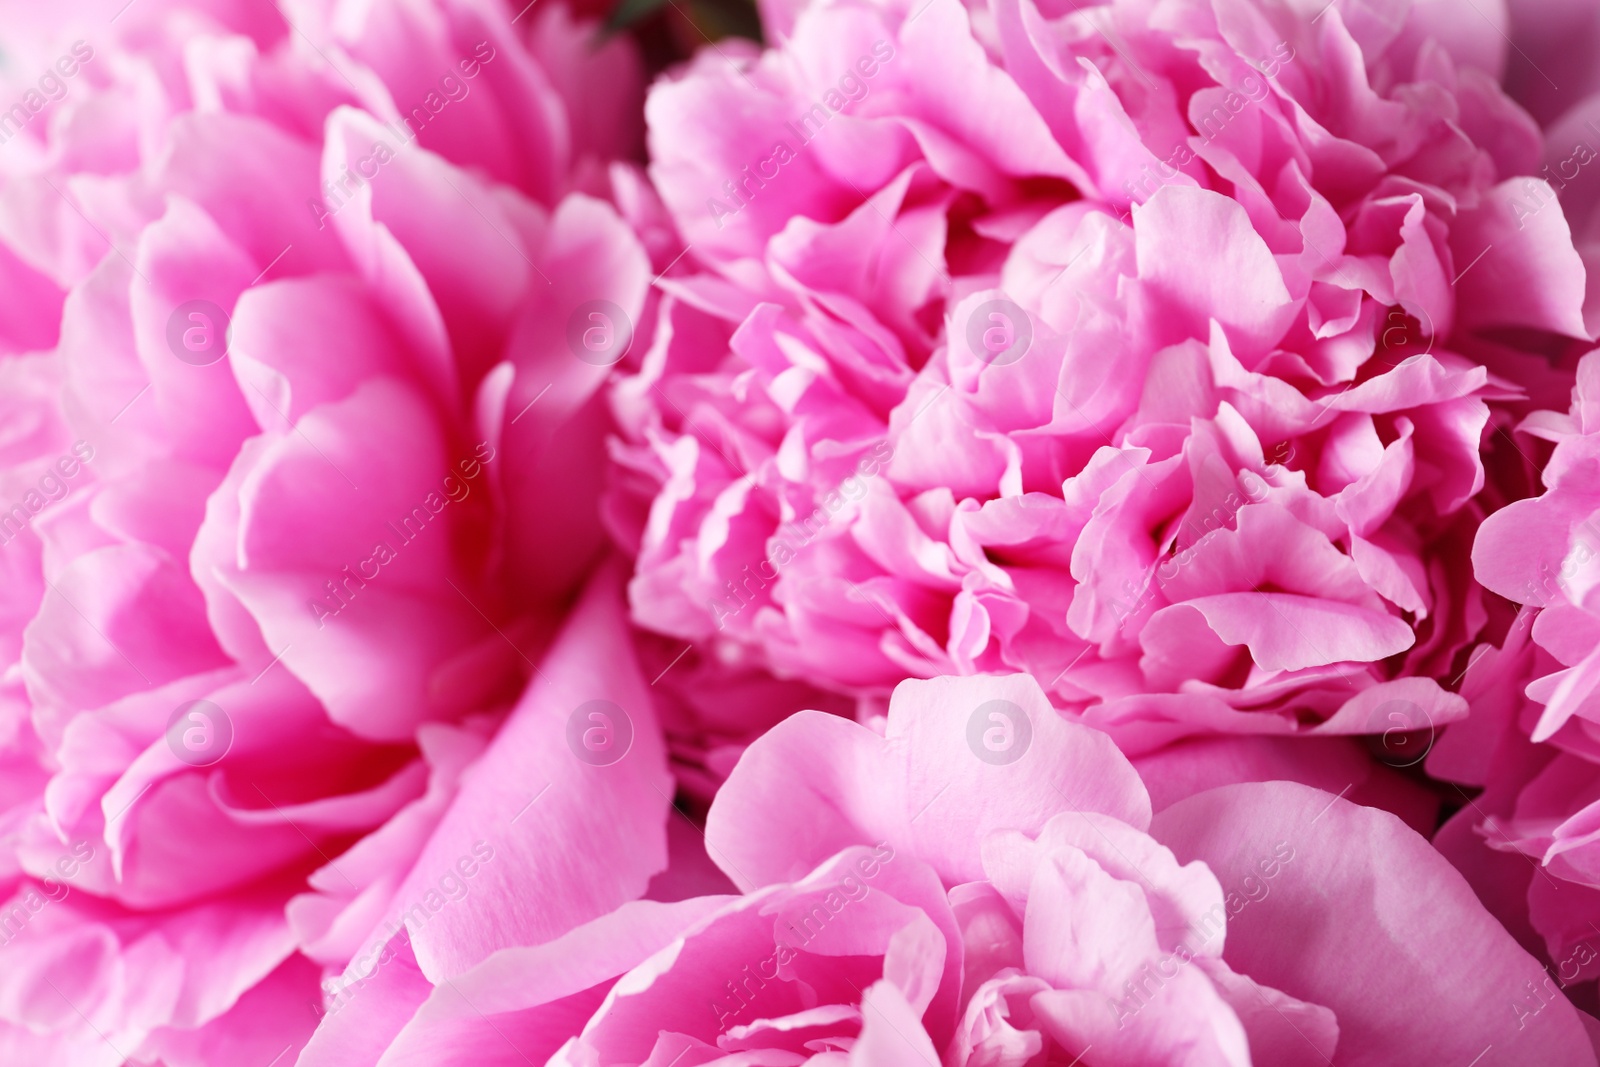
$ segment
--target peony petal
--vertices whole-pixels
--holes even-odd
[[[636,667],[622,612],[620,576],[613,565],[597,574],[515,709],[470,774],[397,894],[391,923],[411,925],[413,949],[424,974],[437,983],[471,968],[500,947],[541,944],[642,894],[650,878],[667,864],[665,821],[670,804],[670,779],[651,695]],[[611,730],[610,744],[620,745],[629,732],[629,749],[609,764],[583,745],[586,718],[574,719],[595,700],[608,702],[602,715],[621,717],[596,728]],[[480,860],[469,895],[444,907],[433,903],[440,878],[455,871],[464,856]],[[537,911],[522,906],[528,897],[542,901]],[[432,916],[424,921],[415,914],[419,903]]]
[[[1242,886],[1246,878],[1263,880],[1266,890],[1230,915],[1224,959],[1236,971],[1298,999],[1331,1008],[1339,1024],[1339,1062],[1399,1065],[1442,1060],[1502,1064],[1592,1065],[1596,1061],[1575,1009],[1560,995],[1545,1004],[1534,1024],[1519,998],[1523,983],[1541,983],[1544,972],[1486,912],[1464,880],[1425,841],[1389,814],[1363,808],[1311,788],[1289,783],[1226,786],[1183,800],[1156,816],[1152,832],[1183,860],[1204,859],[1225,886]]]
[[[982,878],[981,840],[992,829],[1034,832],[1063,810],[1100,812],[1141,828],[1149,823],[1149,799],[1132,768],[1103,733],[1063,720],[1028,675],[902,681],[891,702],[885,738],[861,726],[809,711],[785,721],[749,747],[715,801],[707,820],[707,850],[734,882],[745,889],[789,880],[844,845],[887,842],[925,858],[952,884]],[[815,796],[815,804],[796,803],[797,796]]]

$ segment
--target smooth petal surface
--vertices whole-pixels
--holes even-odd
[[[598,573],[505,725],[463,781],[460,792],[395,895],[394,920],[422,901],[433,916],[412,935],[412,947],[423,973],[436,983],[464,972],[501,947],[541,944],[642,894],[651,876],[667,865],[665,824],[671,787],[652,703],[621,624],[620,581],[614,569]],[[482,856],[492,850],[473,881],[472,893],[453,906],[435,909],[427,896],[463,857]],[[613,745],[631,733],[631,744],[613,763],[593,762],[581,738],[593,728],[614,731]],[[581,716],[585,707],[602,707],[617,720],[605,724]],[[521,904],[529,895],[542,902],[536,911]]]
[[[1103,733],[1063,721],[1029,677],[1005,679],[942,679],[905,682],[895,690],[883,738],[859,725],[816,713],[803,713],[777,726],[749,749],[719,794],[707,823],[708,853],[737,884],[747,888],[788,880],[845,845],[887,842],[925,857],[952,884],[982,877],[979,843],[993,829],[1038,830],[1052,815],[1069,810],[1101,812],[1140,828],[1149,823],[1149,799],[1136,773]]]
[[[1543,971],[1485,911],[1463,879],[1421,838],[1390,816],[1301,785],[1273,783],[1224,787],[1186,799],[1156,816],[1152,832],[1181,859],[1203,859],[1226,885],[1236,884],[1282,844],[1293,851],[1265,896],[1230,920],[1224,959],[1232,967],[1301,999],[1330,1006],[1339,1020],[1338,1064],[1405,1064],[1444,1058],[1491,1063],[1593,1064],[1596,1060],[1575,1008],[1558,996],[1525,1025],[1518,990],[1543,980]]]

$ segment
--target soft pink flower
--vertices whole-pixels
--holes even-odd
[[[402,939],[389,968],[316,1036],[301,1065],[421,1067],[456,1055],[482,1064],[643,1065],[1030,1065],[1365,1064],[1595,1064],[1579,1013],[1564,1000],[1523,1002],[1543,974],[1426,841],[1388,815],[1294,783],[1255,783],[1212,789],[1155,815],[1137,773],[1101,732],[1063,720],[1030,677],[906,681],[895,690],[883,736],[842,718],[807,711],[789,719],[752,745],[714,802],[705,850],[744,893],[629,904],[544,946],[504,949],[449,983],[428,983],[411,965]],[[973,739],[995,714],[1026,735],[1003,760]]]
[[[1000,0],[989,7],[845,1],[765,6],[774,49],[721,45],[652,90],[647,107],[655,184],[678,235],[652,349],[612,398],[627,440],[618,449],[613,526],[638,559],[630,595],[635,620],[742,669],[763,668],[879,704],[899,678],[1022,670],[1136,754],[1193,734],[1349,734],[1437,728],[1465,713],[1464,701],[1440,687],[1481,625],[1481,593],[1466,578],[1490,403],[1518,395],[1511,382],[1539,360],[1479,335],[1585,337],[1583,269],[1560,208],[1525,210],[1542,149],[1538,129],[1495,85],[1505,41],[1492,27],[1419,3],[1400,21],[1353,4],[1299,14],[1276,4],[1123,1],[1094,7]]]
[[[1525,943],[1545,956],[1564,987],[1600,976],[1595,920],[1600,918],[1600,858],[1595,821],[1600,807],[1600,596],[1600,352],[1590,352],[1580,361],[1569,412],[1536,411],[1521,422],[1519,438],[1530,452],[1553,445],[1541,470],[1542,494],[1510,503],[1483,520],[1473,552],[1476,579],[1515,608],[1497,619],[1495,640],[1475,648],[1460,692],[1471,701],[1472,715],[1447,731],[1426,765],[1432,775],[1481,789],[1440,833],[1437,844],[1470,877],[1482,898]]]
[[[0,574],[0,924],[0,1061],[56,1064],[267,1062],[314,1026],[320,964],[339,973],[370,932],[429,893],[480,837],[494,853],[470,903],[433,918],[415,940],[430,974],[445,977],[500,945],[546,938],[638,895],[665,861],[669,777],[624,626],[616,568],[597,574],[542,673],[534,666],[606,545],[596,510],[608,417],[599,388],[644,310],[650,263],[608,197],[610,158],[634,145],[640,69],[627,43],[590,48],[592,28],[548,7],[515,24],[500,5],[474,0],[183,5],[147,0],[117,19],[50,4],[0,31],[25,121],[0,122],[0,266],[10,294],[0,318]],[[523,746],[564,757],[550,774],[587,771],[564,742],[568,714],[591,698],[630,704],[638,742],[610,783],[542,800],[559,819],[458,829],[534,783]],[[484,921],[576,839],[575,802],[610,815],[615,851],[587,840],[533,920]],[[602,351],[575,345],[600,301],[618,342]],[[574,641],[607,657],[606,672],[570,666]]]

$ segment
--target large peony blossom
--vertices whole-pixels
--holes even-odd
[[[146,0],[115,14],[68,5],[7,5],[0,157],[0,267],[9,291],[0,322],[0,792],[0,1062],[52,1064],[267,1063],[305,1041],[321,1009],[323,968],[336,975],[399,917],[432,975],[447,976],[502,944],[538,941],[636,897],[666,860],[663,821],[671,791],[659,738],[626,637],[617,572],[601,572],[542,669],[536,667],[568,604],[606,548],[595,508],[608,418],[598,389],[642,314],[651,268],[609,197],[608,161],[635,146],[641,72],[625,41],[594,49],[592,31],[553,6],[522,17],[478,0],[192,5]],[[569,781],[590,769],[565,743],[568,716],[593,699],[630,707],[636,740],[605,783]],[[566,901],[522,922],[482,918],[540,879],[558,854]],[[610,817],[580,847],[572,805]],[[515,817],[543,783],[553,821]],[[606,669],[564,667],[574,644],[607,657]],[[639,180],[618,169],[619,201]]]
[[[1578,1011],[1559,998],[1530,1021],[1517,998],[1543,974],[1426,841],[1387,815],[1294,783],[1242,784],[1205,792],[1155,815],[1138,775],[1103,733],[1061,719],[1030,677],[906,681],[895,690],[883,736],[842,718],[807,711],[786,721],[750,747],[712,807],[705,849],[743,894],[630,904],[547,945],[504,949],[447,984],[419,977],[401,941],[390,969],[317,1035],[302,1065],[426,1065],[461,1056],[483,1065],[552,1064],[1035,1065],[1445,1064],[1595,1064]],[[1004,760],[973,740],[996,714],[1022,732]]]
[[[1569,988],[1600,977],[1600,855],[1594,825],[1600,792],[1600,603],[1595,591],[1600,585],[1600,352],[1590,352],[1579,365],[1569,412],[1537,411],[1523,421],[1518,435],[1530,452],[1554,443],[1542,468],[1543,494],[1510,503],[1484,520],[1473,551],[1477,580],[1516,609],[1500,620],[1498,639],[1475,650],[1461,690],[1473,705],[1469,719],[1450,728],[1426,764],[1431,774],[1484,791],[1468,800],[1438,838],[1439,847],[1460,866],[1505,924],[1546,957],[1558,985]]]
[[[663,280],[660,325],[638,373],[613,393],[626,440],[617,448],[615,529],[639,558],[630,594],[635,620],[741,669],[761,667],[878,704],[900,677],[1023,671],[1136,754],[1193,734],[1406,733],[1459,719],[1466,703],[1433,680],[1454,676],[1485,615],[1468,567],[1491,405],[1559,375],[1517,346],[1584,337],[1584,271],[1560,207],[1543,209],[1539,129],[1495,84],[1507,43],[1492,23],[1451,17],[1444,4],[1292,6],[1224,0],[1100,4],[837,2],[764,5],[772,50],[719,46],[652,90],[647,107],[654,183],[664,204],[650,237],[682,252]]]

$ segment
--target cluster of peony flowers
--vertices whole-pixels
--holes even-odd
[[[705,848],[741,893],[632,903],[544,945],[503,950],[447,983],[430,983],[412,966],[394,965],[382,989],[327,1023],[300,1062],[307,1065],[482,1063],[859,1065],[1110,1064],[1116,1065],[1410,1063],[1495,1063],[1593,1064],[1579,1011],[1561,999],[1532,1027],[1506,1007],[1520,989],[1544,976],[1442,856],[1392,816],[1294,783],[1247,783],[1208,790],[1157,813],[1136,771],[1103,732],[1063,720],[1029,676],[903,681],[894,692],[883,733],[818,711],[795,715],[754,743],[711,805]],[[974,708],[1004,704],[1037,731],[1021,757],[1000,765],[975,758],[965,735]]]
[[[697,17],[677,5],[622,33],[628,7],[562,0],[161,0],[53,6],[0,3],[0,1062],[157,1067],[416,1067],[457,1063],[586,1067],[1088,1067],[1438,1064],[1596,1066],[1600,1030],[1600,348],[1600,6],[1532,0],[759,0],[763,43],[726,37],[674,56]]]
[[[1315,21],[1257,3],[1127,1],[1049,15],[1028,0],[997,2],[981,21],[950,0],[905,7],[862,2],[805,6],[778,26],[782,47],[740,62],[712,54],[653,89],[648,106],[654,179],[688,252],[666,279],[657,341],[637,376],[618,386],[627,470],[654,491],[629,595],[641,625],[859,697],[881,698],[901,677],[1022,670],[1036,677],[1057,702],[1141,749],[1193,734],[1362,733],[1400,706],[1414,727],[1459,719],[1466,704],[1436,683],[1472,639],[1481,593],[1471,585],[1469,555],[1485,478],[1480,446],[1493,401],[1517,397],[1516,358],[1482,336],[1514,328],[1584,338],[1584,272],[1561,211],[1522,211],[1525,188],[1539,185],[1540,131],[1493,79],[1503,45],[1492,26],[1433,33],[1443,5],[1418,5],[1396,24],[1331,8]]]
[[[0,257],[11,292],[4,317],[0,742],[4,964],[0,966],[0,1061],[61,1064],[265,1062],[311,1035],[331,983],[418,900],[439,953],[466,958],[541,935],[554,913],[488,922],[501,897],[542,880],[574,893],[578,870],[547,871],[543,859],[612,793],[617,804],[589,861],[593,895],[573,916],[593,919],[637,894],[664,859],[669,784],[657,729],[632,681],[617,567],[593,569],[608,551],[598,514],[608,356],[573,358],[567,320],[589,301],[640,317],[652,271],[619,206],[638,173],[607,169],[638,140],[643,73],[629,41],[591,50],[592,31],[553,7],[515,24],[497,5],[472,2],[193,5],[147,0],[122,12],[7,12],[7,70],[42,70],[70,89],[30,116],[30,90],[10,85],[28,122],[5,127]],[[497,771],[503,746],[545,754],[552,784],[590,769],[529,739],[562,685],[633,707],[635,780],[557,791],[506,840],[530,767],[522,755]],[[565,678],[539,658],[577,640],[593,653],[621,639],[611,671]]]

